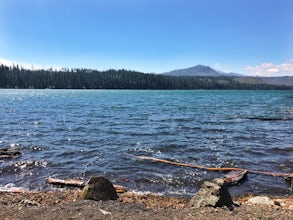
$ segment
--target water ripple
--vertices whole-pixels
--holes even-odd
[[[249,169],[261,169],[267,171],[292,173],[293,139],[293,104],[291,100],[292,91],[149,91],[85,90],[0,90],[0,148],[16,147],[22,151],[22,156],[16,160],[0,162],[0,181],[3,186],[13,182],[16,187],[25,187],[37,189],[48,189],[43,180],[49,176],[86,179],[93,175],[102,175],[133,190],[169,193],[183,192],[187,194],[196,191],[202,181],[222,176],[221,173],[173,166],[129,158],[124,153],[149,156],[181,162],[216,167],[243,167]],[[273,185],[279,185],[270,192],[287,194],[289,186],[280,179],[250,175],[246,183],[241,187],[231,189],[234,194],[269,191]]]

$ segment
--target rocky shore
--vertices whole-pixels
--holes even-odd
[[[181,198],[162,196],[151,194],[140,194],[129,192],[119,194],[119,198],[116,200],[103,201],[85,200],[80,198],[81,190],[65,190],[54,192],[32,192],[28,191],[12,192],[0,192],[0,219],[98,219],[193,219],[292,219],[293,215],[293,197],[281,198],[269,198],[270,204],[253,203],[248,201],[253,197],[251,195],[240,198],[233,198],[233,201],[240,205],[231,210],[227,207],[216,208],[210,207],[205,207],[195,208],[189,206],[190,198]]]
[[[64,180],[48,178],[46,183],[79,186],[79,190],[60,189],[56,191],[38,192],[12,188],[8,191],[0,191],[0,219],[41,219],[45,220],[50,219],[154,219],[260,219],[293,219],[293,196],[278,198],[270,198],[266,196],[255,196],[249,195],[244,197],[232,198],[228,190],[227,184],[223,178],[216,178],[212,182],[206,181],[202,184],[199,190],[190,198],[175,197],[150,194],[142,194],[126,191],[123,186],[115,185],[105,178],[96,176],[91,178],[86,182],[70,179]]]

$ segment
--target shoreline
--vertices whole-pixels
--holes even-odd
[[[197,209],[189,207],[189,198],[180,198],[172,196],[151,194],[153,193],[143,194],[131,192],[119,193],[119,200],[104,201],[84,200],[79,197],[82,190],[71,190],[65,189],[61,191],[28,191],[0,192],[0,218],[3,219],[62,219],[73,218],[96,219],[137,219],[137,216],[141,216],[141,219],[209,219],[213,218],[222,219],[274,219],[278,217],[278,219],[290,219],[293,215],[293,195],[278,197],[273,197],[269,196],[275,203],[275,205],[271,205],[251,204],[246,201],[254,195],[248,195],[232,198],[237,203],[241,205],[232,211],[225,207],[218,208],[206,207]]]

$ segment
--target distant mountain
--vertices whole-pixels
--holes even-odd
[[[232,76],[236,77],[234,76],[239,77],[245,77],[245,75],[237,73],[231,72],[225,72],[217,70],[216,71],[220,74],[222,75],[220,76]]]
[[[253,85],[257,87],[257,86],[262,85],[283,86],[287,86],[291,88],[293,87],[293,77],[286,76],[282,77],[251,77],[247,76],[237,73],[229,72],[229,73],[212,69],[211,67],[202,65],[198,65],[193,67],[183,69],[179,69],[164,73],[161,75],[169,76],[182,77],[187,76],[208,77],[212,77],[208,80],[213,80],[213,77],[215,77],[214,80],[215,81],[222,77],[230,77],[236,82],[247,85]]]
[[[164,73],[163,74],[163,75],[174,76],[220,76],[220,74],[218,72],[211,68],[207,66],[202,65],[198,65],[196,66],[184,69],[179,69]]]
[[[172,76],[208,76],[212,77],[227,76],[239,76],[237,77],[243,76],[243,75],[236,73],[231,73],[233,72],[228,73],[221,71],[216,70],[211,68],[212,67],[202,65],[198,65],[193,67],[183,69],[179,69],[164,73],[163,74],[163,75]]]

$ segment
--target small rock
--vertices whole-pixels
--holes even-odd
[[[113,185],[110,181],[103,177],[91,177],[87,183],[86,183],[81,195],[82,198],[85,199],[90,199],[99,201],[100,200],[104,201],[109,200],[117,200],[118,197],[115,189]]]
[[[275,205],[274,201],[269,198],[270,197],[262,196],[255,196],[257,197],[250,198],[248,201],[249,203],[256,204],[271,205]]]
[[[202,185],[200,189],[192,198],[190,202],[190,206],[197,208],[210,206],[215,207],[228,206],[226,207],[232,208],[233,202],[226,185],[223,179],[218,178],[213,180],[213,182],[211,182],[205,181]]]

